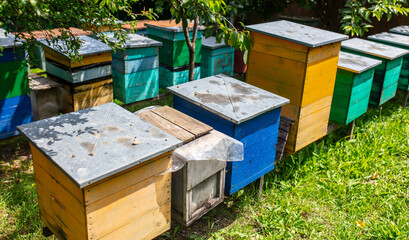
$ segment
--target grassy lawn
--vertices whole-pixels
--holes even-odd
[[[174,222],[171,230],[161,236],[162,239],[304,239],[409,239],[409,109],[401,110],[399,94],[398,99],[386,104],[380,109],[373,109],[357,120],[354,139],[350,141],[345,138],[347,127],[342,127],[319,142],[313,144],[298,153],[283,160],[277,164],[276,170],[266,175],[263,195],[261,199],[257,200],[257,189],[258,183],[254,183],[230,197],[226,198],[225,202],[187,229]],[[0,143],[0,176],[2,180],[0,184],[0,239],[42,239],[41,232],[42,224],[39,218],[36,200],[36,194],[29,152],[26,141],[19,139],[6,143]]]

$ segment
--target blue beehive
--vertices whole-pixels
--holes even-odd
[[[225,194],[230,195],[274,169],[280,114],[282,106],[289,103],[288,99],[279,96],[222,74],[167,88],[174,94],[173,103],[174,108],[203,122],[211,126],[217,130],[242,142],[244,146],[244,160],[240,162],[231,162],[227,164],[226,173],[226,181]]]
[[[217,43],[215,37],[211,37],[202,39],[202,47],[201,70],[201,76],[202,78],[211,76],[219,74],[224,74],[229,76],[233,76],[234,60],[234,47],[231,47],[223,43]]]
[[[112,70],[114,85],[114,97],[127,104],[151,98],[158,96],[159,90],[159,63],[158,52],[163,43],[135,34],[127,34],[128,38],[123,46],[124,50],[117,50],[112,53]],[[111,43],[115,43],[117,39],[113,38],[109,38]]]
[[[27,66],[24,60],[25,54],[21,42],[15,40],[15,36],[11,34],[6,35],[4,30],[0,29],[0,49],[0,139],[12,136],[17,135],[16,126],[27,123],[32,122],[32,115],[30,98],[27,94],[29,89],[28,84]]]

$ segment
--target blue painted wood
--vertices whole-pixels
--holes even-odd
[[[112,51],[112,56],[115,58],[122,60],[133,60],[148,57],[153,56],[157,56],[159,53],[159,48],[157,47],[148,47],[150,48],[145,48],[129,49]]]
[[[201,78],[217,75],[222,73],[229,76],[233,76],[234,62],[234,48],[228,47],[228,46],[221,48],[213,49],[209,48],[205,48],[202,42],[202,47],[201,70]]]
[[[181,70],[172,70],[168,68],[161,65],[159,68],[159,83],[160,87],[164,88],[177,85],[188,82],[189,80],[189,70],[184,68]],[[195,67],[194,72],[194,80],[201,79],[200,66],[197,67]]]
[[[278,132],[281,107],[272,110],[249,120],[239,124],[235,124],[207,110],[184,99],[174,95],[173,100],[174,104],[174,108],[211,126],[215,129],[242,142],[244,146],[245,159],[241,162],[229,162],[227,165],[225,194],[230,195],[239,190],[270,171],[274,169]]]
[[[125,74],[143,71],[158,68],[159,66],[159,60],[158,56],[154,56],[150,57],[144,58],[134,60],[124,61],[114,58],[112,60],[112,69],[121,73]]]
[[[159,92],[159,68],[138,72],[137,73],[123,74],[113,70],[113,79],[114,83],[113,85],[114,97],[127,104],[143,100],[152,98],[158,96]]]
[[[26,95],[0,100],[0,139],[12,136],[17,135],[16,128],[17,126],[28,123],[32,121],[32,113],[30,97]]]
[[[25,57],[25,52],[22,48],[18,48],[14,49],[12,48],[8,48],[10,49],[3,49],[2,53],[0,50],[0,63],[7,62],[9,62],[19,60],[23,60]]]

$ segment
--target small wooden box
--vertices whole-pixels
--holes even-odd
[[[382,63],[380,60],[364,57],[358,55],[347,53],[341,51],[339,57],[338,68],[334,91],[334,95],[331,107],[330,120],[340,124],[348,124],[366,112],[368,107],[372,84],[375,71],[375,67]]]
[[[30,123],[32,120],[32,113],[30,97],[27,95],[23,95],[19,96],[0,100],[0,139],[10,137],[18,134],[16,127],[22,124]]]
[[[60,239],[82,240],[87,239],[151,239],[170,229],[171,173],[165,173],[171,166],[171,152],[182,142],[113,103],[104,105],[20,126],[19,131],[30,140],[33,159],[34,173],[41,219],[50,230]]]
[[[149,38],[154,39],[163,43],[163,47],[160,49],[159,56],[159,60],[161,64],[164,64],[172,68],[180,67],[185,66],[189,64],[189,52],[188,47],[186,42],[181,24],[177,24],[173,21],[163,20],[165,21],[150,22],[146,23],[147,27],[147,33]],[[204,28],[200,26],[197,35],[196,45],[195,52],[195,63],[201,63],[201,52],[202,32]],[[189,24],[189,33],[190,39],[192,39],[193,31],[192,32],[193,24]]]
[[[159,70],[159,83],[160,87],[165,88],[170,86],[174,86],[180,84],[185,83],[189,81],[189,72],[188,67],[183,67],[171,68],[165,65],[160,65]],[[194,69],[194,80],[200,79],[201,77],[201,67],[197,64]]]
[[[219,74],[224,74],[229,76],[233,76],[234,62],[234,53],[235,49],[223,43],[217,43],[215,37],[211,37],[207,38],[202,38],[202,48],[201,71],[201,77],[203,78]]]
[[[368,39],[377,42],[396,47],[401,48],[407,50],[409,50],[409,35],[403,35],[391,33],[384,32],[374,35],[368,36]],[[409,54],[405,54],[407,55],[403,56],[401,72],[400,73],[398,84],[398,89],[401,90],[408,91],[409,89]]]
[[[246,82],[290,99],[290,104],[283,107],[282,115],[295,120],[294,124],[291,128],[286,146],[286,152],[293,153],[326,135],[337,69],[338,57],[340,49],[340,41],[348,38],[347,36],[287,21],[282,20],[274,22],[247,26],[254,41],[254,45],[249,54],[248,67],[246,77]]]
[[[226,175],[225,195],[229,195],[239,190],[270,171],[274,169],[280,114],[282,106],[289,103],[289,100],[235,79],[224,75],[214,76],[167,88],[174,95],[173,100],[174,108],[211,126],[215,129],[233,138],[242,142],[244,146],[244,160],[239,162],[227,162]]]
[[[403,56],[409,53],[409,51],[403,49],[390,46],[383,44],[372,42],[371,41],[357,38],[355,38],[342,42],[342,50],[348,52],[383,61],[382,64],[377,66],[375,70],[375,73],[371,90],[371,94],[369,104],[370,106],[377,107],[381,105],[394,97],[396,94],[402,64]]]
[[[162,43],[136,34],[127,34],[128,38],[122,47],[126,50],[117,50],[112,52],[113,58],[112,64],[113,68],[114,92],[114,97],[127,104],[151,98],[158,96],[159,90],[159,65],[158,50],[162,45]],[[108,40],[114,44],[117,40],[113,37]]]
[[[183,224],[188,226],[222,202],[224,198],[225,176],[226,161],[201,161],[188,161],[182,169],[172,173],[172,217]],[[190,143],[194,144],[194,151],[199,152],[206,148],[210,141],[215,141],[222,134],[214,130],[209,126],[194,119],[172,108],[165,106],[166,107],[155,108],[146,110],[144,109],[137,113],[139,117],[149,122],[182,141],[185,145]],[[191,151],[191,146],[186,145],[181,147],[189,147],[187,151]]]
[[[58,83],[50,79],[41,76],[37,76],[30,79],[30,96],[33,115],[33,120],[35,121],[44,119],[56,116],[58,116],[61,110],[60,105],[59,95],[62,93],[61,84]]]

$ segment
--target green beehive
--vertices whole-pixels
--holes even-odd
[[[163,47],[159,50],[159,62],[173,68],[185,66],[189,64],[189,52],[188,47],[186,42],[181,24],[177,24],[173,21],[159,21],[157,22],[153,22],[147,23],[147,33],[149,38],[159,41],[163,43]],[[204,28],[200,26],[197,35],[195,57],[195,63],[200,63],[201,59],[201,52],[202,32]],[[190,39],[192,39],[193,33],[191,23],[189,26],[189,33]]]
[[[368,106],[375,69],[376,66],[382,64],[382,61],[357,55],[344,52],[341,51],[339,56],[337,76],[336,77],[334,92],[330,115],[330,120],[340,124],[348,124],[366,112]]]
[[[354,53],[359,55],[376,59],[383,62],[375,68],[375,73],[373,81],[369,103],[370,106],[377,107],[388,101],[396,95],[397,86],[398,86],[399,77],[402,65],[402,60],[404,55],[409,54],[409,51],[404,49],[394,47],[358,38],[355,38],[342,42],[341,47],[343,51]]]

